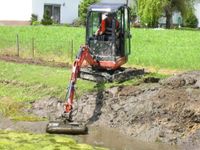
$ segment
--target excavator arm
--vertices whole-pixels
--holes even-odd
[[[88,62],[90,65],[94,66],[98,66],[98,62],[92,57],[89,51],[89,47],[87,46],[81,46],[81,47],[77,56],[76,57],[75,62],[74,60],[72,71],[71,78],[68,89],[66,96],[66,99],[67,101],[65,105],[65,110],[64,114],[68,114],[67,115],[63,115],[69,120],[72,120],[71,115],[73,107],[73,102],[75,91],[75,86],[78,76],[80,72],[80,69],[84,60]]]

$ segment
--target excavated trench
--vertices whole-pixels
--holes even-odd
[[[125,148],[130,150],[134,148],[139,149],[149,149],[152,147],[145,143],[136,142],[134,139],[138,139],[147,142],[165,143],[175,145],[179,145],[179,147],[159,144],[153,144],[152,149],[198,149],[200,146],[200,71],[194,71],[181,74],[162,80],[153,80],[149,79],[144,81],[147,82],[136,86],[125,86],[113,87],[109,89],[102,89],[102,87],[96,92],[84,94],[79,100],[75,102],[75,110],[73,114],[75,120],[87,122],[89,126],[89,135],[76,137],[78,140],[92,144],[110,147],[112,149],[120,149],[124,148],[115,145],[130,146]],[[53,97],[48,97],[44,99],[38,100],[32,103],[32,108],[25,110],[29,113],[53,120],[61,115],[63,111],[63,102]],[[45,123],[41,122],[40,128],[43,128]],[[113,145],[108,145],[114,141],[115,141]],[[107,145],[105,141],[109,141]],[[39,129],[35,128],[36,132]]]

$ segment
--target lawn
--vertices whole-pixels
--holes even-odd
[[[199,64],[200,56],[200,31],[178,30],[165,30],[143,29],[136,29],[132,28],[131,31],[133,37],[131,41],[132,45],[132,53],[129,59],[128,65],[133,66],[142,66],[147,67],[172,69],[185,70],[189,70],[200,69],[200,62]],[[0,53],[16,53],[16,34],[20,35],[19,36],[20,46],[20,55],[24,57],[31,57],[32,43],[32,39],[34,38],[35,57],[41,57],[44,59],[48,60],[63,61],[61,62],[71,61],[71,45],[70,41],[74,40],[73,41],[73,57],[74,57],[80,46],[85,43],[85,29],[83,28],[68,27],[62,26],[54,26],[50,27],[38,26],[14,27],[0,26]]]
[[[148,29],[150,30],[140,29],[132,29],[133,38],[132,41],[132,53],[129,60],[129,65],[135,64],[140,66],[144,66],[158,68],[176,69],[183,70],[189,70],[200,69],[200,41],[200,31],[168,30],[156,30]]]
[[[85,37],[84,28],[62,27],[55,26],[51,27],[47,27],[41,26],[37,27],[31,26],[22,27],[18,27],[0,26],[0,52],[3,53],[7,52],[8,53],[16,54],[17,48],[16,44],[17,34],[19,38],[19,43],[20,55],[23,57],[32,57],[32,53],[33,45],[34,45],[35,54],[35,57],[38,57],[50,60],[63,61],[63,62],[70,61],[71,61],[72,43],[73,40],[73,58],[76,54],[75,49],[76,51],[79,49],[80,45],[84,43],[85,39],[83,38]],[[33,43],[33,38],[34,40],[34,44]]]

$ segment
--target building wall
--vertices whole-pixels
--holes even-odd
[[[199,23],[198,22],[198,27],[200,27],[200,3],[196,3],[195,6],[195,14],[197,18]]]
[[[0,9],[0,20],[7,21],[26,21],[30,20],[31,16],[32,8],[32,0],[20,0],[20,4],[18,0],[1,0]]]
[[[31,14],[35,14],[37,15],[39,20],[40,20],[43,18],[44,8],[44,4],[57,4],[61,6],[61,14],[60,19],[61,23],[72,23],[74,19],[78,18],[78,7],[80,3],[83,0],[1,0],[0,5],[0,22],[5,21],[3,22],[10,23],[10,21],[18,21],[16,22],[25,21],[29,21],[31,17]],[[101,0],[101,2],[112,3],[126,3],[126,0]]]
[[[44,4],[57,4],[61,6],[60,8],[61,10],[61,15],[60,19],[61,23],[72,23],[74,19],[78,18],[78,6],[80,2],[80,0],[33,0],[32,9],[33,14],[35,14],[37,15],[39,20],[41,20],[43,18],[44,8]]]

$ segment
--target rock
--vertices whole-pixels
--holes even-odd
[[[195,123],[200,123],[200,112],[197,113],[193,115],[195,116],[192,117],[192,121]]]

